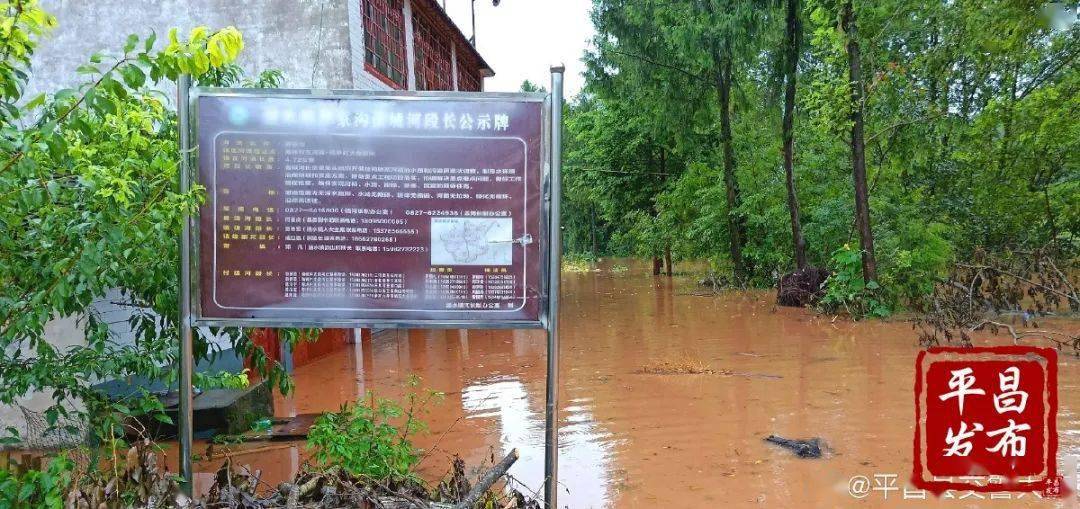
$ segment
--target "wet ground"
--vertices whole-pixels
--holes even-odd
[[[652,277],[637,263],[627,271],[612,271],[610,262],[599,272],[565,273],[563,287],[560,458],[561,505],[572,508],[775,507],[914,507],[931,504],[947,507],[1021,506],[1072,507],[1077,499],[1049,502],[1031,496],[991,500],[988,495],[920,500],[904,493],[912,463],[914,362],[919,349],[909,324],[902,322],[852,322],[815,315],[807,310],[775,307],[772,292],[744,292],[714,295],[695,285],[693,277]],[[450,454],[459,453],[472,466],[517,446],[523,457],[510,472],[528,486],[539,487],[543,471],[544,335],[541,331],[399,331],[381,335],[296,370],[296,394],[276,402],[279,416],[336,409],[372,390],[385,397],[400,396],[402,382],[410,373],[422,376],[425,385],[447,395],[427,416],[431,432],[418,438],[419,445],[433,451],[423,462],[422,471],[433,478],[447,471]],[[1072,486],[1080,453],[1080,360],[1064,356],[1059,364],[1061,467]],[[255,450],[236,459],[262,469],[265,480],[278,483],[304,460],[303,446],[274,443],[241,447]],[[769,433],[795,438],[820,436],[831,446],[830,458],[803,460],[762,441]],[[714,374],[655,375],[636,372],[660,359],[710,368]],[[848,492],[853,476],[865,476],[871,486],[893,486],[897,490],[871,490],[859,499]],[[199,463],[204,485],[221,460]],[[976,338],[976,344],[1004,344],[1002,339]]]

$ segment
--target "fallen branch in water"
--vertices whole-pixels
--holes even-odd
[[[464,498],[459,503],[454,506],[454,509],[469,509],[487,492],[496,481],[504,476],[508,470],[519,458],[519,451],[515,448],[501,461],[481,476],[478,481]]]
[[[968,261],[956,263],[947,278],[939,279],[932,294],[922,303],[923,313],[913,321],[920,344],[927,347],[957,340],[961,346],[972,346],[972,333],[986,329],[996,334],[1003,329],[1008,332],[1014,344],[1020,344],[1022,339],[1035,338],[1049,342],[1060,350],[1068,349],[1080,357],[1080,337],[1073,331],[1050,330],[1039,325],[1039,317],[1062,312],[1080,312],[1080,292],[1076,283],[1066,275],[1078,273],[1077,259],[1068,257],[1051,248],[992,256],[978,249]],[[1001,316],[1012,315],[1010,323],[1005,323]]]
[[[780,375],[762,373],[740,372],[736,372],[725,370],[721,370],[719,374],[727,376],[740,376],[750,378],[758,378],[779,379],[784,378]]]
[[[1031,286],[1032,288],[1062,297],[1069,301],[1071,307],[1075,307],[1080,306],[1080,293],[1069,283],[1068,278],[1064,276],[1052,261],[1048,260],[1045,263],[1056,271],[1055,276],[1060,275],[1060,279],[1056,278],[1054,282],[1060,283],[1064,283],[1061,288],[1037,282],[1020,275],[995,267],[987,265],[976,265],[960,263],[956,264],[959,267],[965,268],[977,271],[981,273],[989,272],[1012,278],[1018,281]]]
[[[1080,336],[1067,334],[1062,332],[1049,330],[1029,330],[1017,331],[1015,327],[1009,324],[990,320],[986,320],[970,328],[968,332],[973,332],[982,330],[987,327],[991,327],[991,332],[995,334],[1002,328],[1006,329],[1016,345],[1021,344],[1021,339],[1028,338],[1040,338],[1055,344],[1057,348],[1061,349],[1067,346],[1080,350]]]

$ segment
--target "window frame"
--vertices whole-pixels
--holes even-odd
[[[413,73],[415,77],[416,91],[454,91],[454,70],[452,58],[452,40],[443,32],[435,28],[437,24],[421,12],[413,10],[413,31],[414,63]],[[436,86],[432,87],[428,82],[429,77],[436,79]],[[445,71],[439,69],[440,64],[445,66]],[[437,88],[442,85],[446,88]]]
[[[457,88],[459,91],[474,92],[483,92],[483,77],[476,65],[469,59],[465,59],[458,55],[457,64]],[[469,80],[469,84],[475,86],[475,88],[465,88],[465,83],[463,79]]]
[[[404,10],[404,0],[353,0],[361,2],[361,12],[364,34],[363,41],[364,45],[363,58],[365,71],[393,89],[404,90],[408,88],[409,73],[407,37]],[[386,71],[382,70],[373,60],[381,59],[386,67]],[[379,47],[372,47],[373,42],[382,44],[383,56],[378,53]],[[392,74],[397,71],[401,76],[400,82],[394,80]],[[399,59],[401,66],[395,67],[391,59]],[[379,23],[377,15],[383,15],[384,25]],[[396,29],[398,36],[396,42],[394,30]]]

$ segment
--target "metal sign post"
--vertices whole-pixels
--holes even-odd
[[[548,299],[546,328],[547,334],[547,367],[545,425],[545,503],[549,509],[557,508],[558,482],[558,399],[559,358],[558,337],[560,284],[561,268],[561,227],[560,216],[561,194],[561,146],[564,66],[551,67],[552,102],[551,107],[551,138],[550,172],[551,176],[549,220],[550,236]]]
[[[190,76],[181,77],[178,96],[181,191],[186,192],[196,182],[207,190],[197,218],[185,218],[181,242],[179,400],[180,471],[188,491],[192,477],[192,327],[296,327],[470,329],[546,329],[548,361],[545,418],[545,503],[557,508],[558,328],[560,257],[561,144],[563,67],[552,67],[552,93],[509,93],[191,88]]]
[[[180,276],[181,282],[178,296],[179,304],[179,337],[178,416],[179,468],[182,480],[182,489],[188,496],[192,495],[193,468],[192,464],[193,418],[193,389],[192,385],[193,363],[193,343],[191,313],[190,271],[191,221],[188,215],[184,213],[180,243]],[[183,74],[178,81],[178,105],[180,168],[179,185],[181,193],[187,193],[190,189],[191,170],[190,165],[192,148],[190,126],[189,92],[191,85],[191,75]]]

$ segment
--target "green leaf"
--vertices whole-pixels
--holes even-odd
[[[58,91],[54,94],[54,100],[61,102],[65,101],[77,96],[77,91],[67,88],[69,89],[62,89]]]
[[[21,488],[18,495],[17,500],[21,501],[25,501],[29,500],[38,487],[31,483],[25,483]]]
[[[124,66],[121,70],[121,74],[125,84],[132,89],[138,89],[142,87],[145,82],[146,76],[142,69],[133,64]]]
[[[127,38],[123,50],[125,54],[130,52],[134,50],[139,40],[139,36],[135,34],[131,34],[127,36]]]
[[[46,94],[42,93],[36,96],[26,103],[25,108],[31,110],[41,106],[45,103]]]
[[[154,45],[156,41],[156,32],[152,31],[146,39],[144,43],[144,52],[148,53],[152,50]]]

